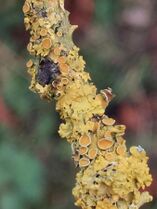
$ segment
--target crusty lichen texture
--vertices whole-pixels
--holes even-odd
[[[75,204],[83,209],[137,209],[143,204],[152,200],[148,192],[144,191],[145,187],[150,185],[152,180],[147,163],[148,159],[144,149],[140,146],[135,146],[127,150],[124,137],[125,129],[125,125],[117,125],[114,119],[105,115],[105,110],[112,98],[112,92],[110,88],[102,90],[98,94],[96,86],[91,82],[89,74],[85,70],[85,62],[82,56],[79,55],[79,48],[74,45],[72,38],[73,31],[77,27],[70,25],[68,18],[69,14],[64,8],[64,0],[26,0],[23,9],[26,29],[30,31],[30,41],[27,48],[32,58],[27,63],[28,72],[32,77],[30,89],[39,94],[41,98],[45,98],[51,101],[54,97],[56,101],[56,109],[59,113],[62,120],[59,130],[60,137],[64,138],[71,144],[72,152],[72,157],[76,166],[81,169],[76,176],[76,184],[73,190],[73,194],[76,200]]]

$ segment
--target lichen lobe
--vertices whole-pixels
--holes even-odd
[[[26,0],[23,7],[23,11],[25,16],[24,20],[26,29],[30,31],[30,41],[27,48],[32,57],[27,63],[28,72],[31,77],[31,82],[30,89],[34,92],[39,94],[41,98],[45,98],[49,100],[56,99],[56,109],[59,113],[62,120],[59,130],[60,137],[64,138],[71,144],[72,150],[72,157],[76,166],[81,170],[77,173],[76,180],[76,184],[73,190],[73,194],[76,200],[75,204],[83,209],[139,209],[143,204],[152,200],[152,198],[148,192],[142,191],[151,184],[152,178],[149,172],[148,162],[148,158],[144,149],[139,146],[135,146],[127,150],[125,137],[125,125],[117,125],[114,119],[108,117],[105,113],[106,108],[113,97],[111,88],[104,89],[98,92],[89,75],[85,70],[86,66],[83,57],[79,55],[79,48],[74,45],[72,38],[73,31],[77,27],[70,25],[68,18],[69,14],[64,8],[64,0]]]

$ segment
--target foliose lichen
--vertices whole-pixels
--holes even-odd
[[[64,8],[64,0],[26,0],[23,7],[24,19],[26,30],[30,30],[30,41],[27,47],[32,59],[27,62],[28,73],[31,75],[31,82],[30,89],[34,92],[39,94],[41,98],[45,98],[49,100],[56,99],[56,109],[59,113],[62,120],[59,130],[60,137],[64,138],[71,144],[72,152],[72,157],[76,166],[81,169],[76,176],[76,184],[73,190],[73,194],[76,200],[75,204],[83,209],[137,209],[145,203],[152,200],[151,195],[143,189],[151,184],[152,178],[149,172],[149,168],[147,164],[148,158],[144,149],[139,146],[127,149],[124,138],[125,130],[125,125],[117,125],[115,120],[109,117],[105,114],[105,110],[112,98],[112,90],[108,88],[98,92],[89,75],[85,70],[85,62],[82,56],[79,55],[79,48],[74,45],[72,38],[72,34],[76,27],[71,25],[68,19],[69,13]]]

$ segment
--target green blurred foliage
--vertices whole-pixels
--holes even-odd
[[[120,1],[121,0],[100,0],[95,2],[96,3],[95,10],[95,20],[100,24],[110,24],[114,21],[116,20],[117,14],[120,9],[121,6]]]
[[[41,163],[33,156],[27,152],[23,150],[17,149],[18,148],[14,145],[9,144],[5,142],[2,142],[0,148],[0,186],[1,190],[0,197],[0,208],[5,209],[19,209],[23,208],[24,209],[28,207],[28,205],[32,205],[37,203],[41,201],[43,190],[43,186],[44,180],[42,175],[43,171],[43,169]]]

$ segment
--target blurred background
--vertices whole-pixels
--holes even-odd
[[[64,140],[60,139],[57,132],[60,121],[58,115],[55,111],[55,104],[42,101],[39,97],[28,90],[30,79],[27,74],[25,64],[29,56],[26,49],[29,37],[24,28],[23,21],[22,6],[25,1],[13,0],[0,1],[1,4],[0,9],[0,209],[75,209],[71,192],[73,186],[75,181],[75,169],[71,159],[71,152],[70,147]],[[114,117],[118,122],[127,125],[126,137],[128,146],[135,145],[142,145],[150,157],[149,163],[154,180],[149,190],[154,197],[154,201],[144,206],[143,209],[157,209],[157,142],[156,138],[157,134],[157,0],[66,0],[66,8],[71,12],[70,19],[73,24],[78,24],[79,28],[74,35],[75,43],[81,48],[81,52],[87,62],[87,68],[90,73],[93,80],[99,89],[112,87],[113,91],[116,96],[107,109],[107,114]]]

